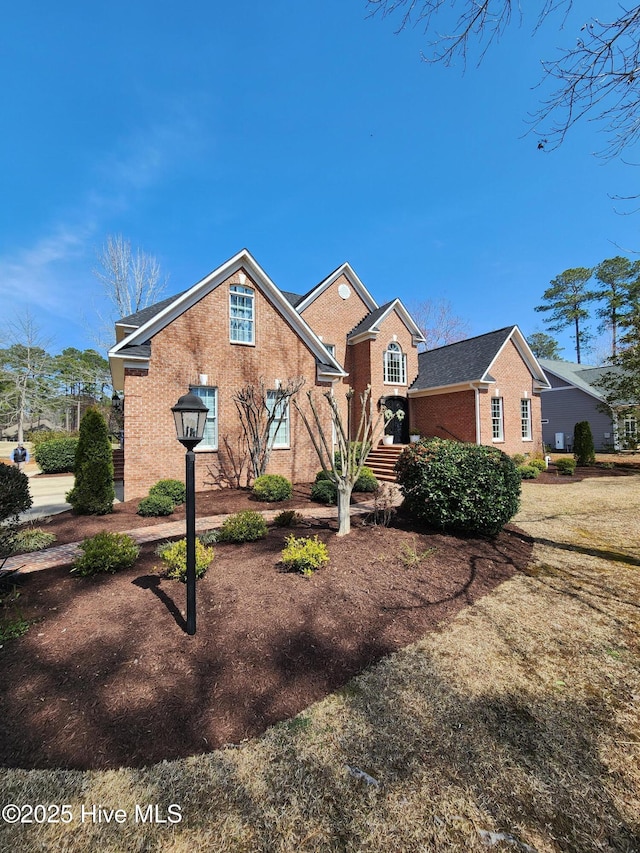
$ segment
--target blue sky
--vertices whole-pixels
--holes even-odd
[[[605,142],[593,124],[577,126],[557,152],[540,152],[525,120],[538,106],[540,62],[575,39],[575,19],[559,32],[553,22],[532,39],[532,20],[513,26],[480,67],[463,72],[421,62],[422,34],[415,30],[394,34],[394,21],[367,17],[365,0],[328,0],[316,5],[292,0],[170,3],[163,0],[88,4],[70,0],[56,6],[28,0],[4,9],[0,51],[2,95],[0,242],[0,295],[8,315],[28,306],[55,353],[66,346],[89,347],[96,313],[107,311],[94,270],[96,252],[110,234],[118,233],[157,258],[169,280],[168,294],[183,290],[245,246],[282,289],[303,292],[348,260],[380,304],[397,295],[406,302],[446,297],[476,335],[516,322],[526,334],[545,328],[534,308],[551,279],[568,267],[585,266],[638,249],[638,215],[619,216],[611,196],[631,194],[637,185],[634,167],[592,156]],[[599,5],[581,0],[581,16]],[[565,357],[571,358],[571,341],[562,334]]]

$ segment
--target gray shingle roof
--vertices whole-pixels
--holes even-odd
[[[387,310],[394,300],[391,300],[368,314],[347,336],[350,339],[362,333],[374,330],[377,331],[376,324]]]
[[[510,326],[486,334],[424,352],[419,354],[419,373],[410,390],[424,390],[482,380],[493,381],[487,372],[491,364],[501,347],[512,333],[514,326]]]
[[[152,318],[161,311],[173,303],[177,299],[187,291],[182,291],[152,305],[146,307],[115,322],[119,324],[128,325],[139,327]]]
[[[296,307],[299,302],[304,298],[303,295],[298,294],[293,292],[281,291],[282,294],[293,307]]]

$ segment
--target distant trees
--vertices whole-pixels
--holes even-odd
[[[543,332],[535,332],[528,336],[527,341],[535,357],[538,358],[557,360],[561,359],[560,353],[563,349],[555,338]]]
[[[585,306],[594,300],[595,292],[587,289],[586,284],[591,278],[593,270],[583,267],[578,267],[566,270],[551,281],[551,286],[544,291],[542,304],[535,307],[537,312],[550,312],[544,322],[548,324],[550,331],[561,331],[569,326],[573,328],[572,336],[575,342],[577,363],[581,363],[581,352],[592,336],[585,324],[589,317],[589,311]]]
[[[420,302],[415,302],[410,305],[410,311],[425,339],[425,343],[420,347],[425,350],[430,350],[463,340],[470,334],[470,326],[467,321],[454,314],[451,303],[445,299],[427,299]]]

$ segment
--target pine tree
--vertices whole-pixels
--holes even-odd
[[[596,294],[586,289],[586,284],[592,276],[592,270],[587,268],[573,268],[564,271],[550,282],[551,286],[544,293],[542,298],[546,303],[534,307],[537,312],[552,312],[549,317],[545,319],[550,331],[560,331],[573,324],[577,363],[581,363],[581,350],[592,336],[584,327],[584,322],[589,320],[589,312],[584,306],[593,301]]]
[[[75,481],[73,489],[66,496],[76,513],[86,515],[102,515],[112,512],[115,495],[113,483],[113,463],[112,450],[106,423],[101,413],[96,408],[89,408],[85,414],[80,425],[80,434],[75,460]]]

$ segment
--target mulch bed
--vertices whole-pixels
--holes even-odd
[[[529,563],[533,541],[511,525],[495,538],[468,538],[418,532],[400,520],[390,529],[356,522],[349,537],[335,537],[336,522],[310,520],[307,527],[293,530],[271,528],[267,539],[244,545],[218,544],[213,564],[197,586],[197,634],[191,638],[184,631],[185,585],[158,575],[154,545],[145,546],[135,568],[117,575],[83,579],[70,576],[67,568],[38,571],[19,577],[20,615],[33,622],[27,634],[0,647],[0,764],[10,767],[100,769],[143,765],[205,752],[258,735],[270,725],[289,718],[342,685],[360,670],[450,621],[460,609],[472,604]],[[309,578],[280,571],[278,563],[285,536],[317,534],[328,545],[331,563]],[[59,518],[50,522],[60,541],[67,535],[75,540],[98,530],[132,528],[140,519],[124,503],[111,515],[99,519]],[[198,515],[228,512],[254,505],[244,493],[218,493],[198,499]],[[304,499],[300,492],[292,504]]]

